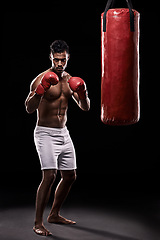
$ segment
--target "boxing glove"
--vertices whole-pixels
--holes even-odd
[[[45,92],[49,89],[51,85],[55,85],[58,84],[59,80],[58,76],[53,72],[47,72],[42,78],[41,82],[38,86],[35,92],[40,96],[43,96]]]
[[[86,99],[87,95],[86,86],[85,82],[83,81],[84,80],[78,77],[71,77],[68,81],[70,87],[73,92],[77,92],[78,96],[79,94],[79,99],[81,100]]]

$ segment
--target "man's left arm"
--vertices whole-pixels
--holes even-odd
[[[75,92],[73,92],[73,97],[72,95],[73,98],[81,109],[84,111],[89,111],[90,107],[90,100],[88,96],[86,96],[86,99],[80,99],[77,93]]]
[[[87,90],[85,82],[81,78],[77,77],[71,77],[68,81],[70,87],[73,92],[73,98],[77,103],[82,110],[85,111],[89,111],[90,107],[90,99],[89,99]]]

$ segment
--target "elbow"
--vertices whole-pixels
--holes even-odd
[[[25,103],[26,112],[29,114],[31,114],[36,110],[34,110],[30,108],[29,107],[27,103]]]
[[[86,112],[90,110],[90,106],[88,106],[86,107],[81,109]]]
[[[26,111],[28,114],[32,114],[35,110],[30,109],[27,107],[26,106]]]
[[[31,114],[35,111],[31,111],[26,108],[26,112],[29,114]]]
[[[33,111],[30,111],[26,106],[26,112],[29,114],[33,113]]]

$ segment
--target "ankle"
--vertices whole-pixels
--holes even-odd
[[[52,210],[49,215],[51,216],[55,216],[55,217],[59,215],[60,211],[54,210]]]
[[[37,221],[36,219],[34,223],[36,227],[37,226],[42,226],[43,225],[42,221]]]

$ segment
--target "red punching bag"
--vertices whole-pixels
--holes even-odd
[[[103,123],[110,125],[127,125],[136,123],[139,119],[140,114],[139,91],[139,22],[140,14],[136,11],[132,9],[132,4],[130,0],[126,0],[127,2],[128,8],[109,9],[109,8],[113,0],[108,0],[107,5],[105,11],[101,15],[101,66],[102,70],[101,75],[101,119]]]

